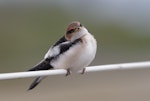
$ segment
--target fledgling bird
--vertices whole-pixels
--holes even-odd
[[[97,48],[97,43],[95,39],[81,23],[77,21],[74,21],[68,25],[65,35],[60,38],[55,44],[51,46],[47,53],[45,55],[44,59],[38,64],[29,70],[30,71],[46,70],[57,69],[64,69],[67,71],[66,76],[70,75],[70,72],[77,72],[82,70],[81,74],[84,74],[85,70],[85,69],[92,61],[95,57]],[[28,90],[30,90],[36,87],[41,81],[45,76],[43,77],[37,77],[30,86]]]

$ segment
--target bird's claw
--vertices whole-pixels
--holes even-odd
[[[81,71],[82,76],[85,72],[86,68],[83,68],[82,73]]]
[[[67,76],[71,74],[70,71],[70,69],[65,70],[67,71],[66,75],[64,76]]]

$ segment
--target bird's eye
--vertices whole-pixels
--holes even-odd
[[[72,29],[68,31],[67,34],[70,34],[74,32],[76,30]]]
[[[81,27],[84,25],[80,24],[80,28]]]

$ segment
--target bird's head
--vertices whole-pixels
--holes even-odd
[[[88,33],[87,29],[79,22],[77,21],[73,21],[73,22],[69,24],[66,30],[66,32],[65,36],[67,40],[69,40],[73,41],[79,38],[80,38]]]

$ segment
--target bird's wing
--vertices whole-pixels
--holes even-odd
[[[45,58],[50,58],[54,57],[59,54],[60,50],[59,48],[60,44],[63,44],[67,42],[68,44],[68,40],[66,40],[65,36],[63,36],[51,47],[50,48],[47,53],[46,53],[44,58],[47,59]]]
[[[50,64],[50,60],[48,59],[44,59],[32,68],[27,71],[33,71],[44,70],[53,69],[53,68]]]
[[[67,41],[65,37],[66,36],[62,36],[49,50],[45,56],[45,58],[40,62],[32,68],[27,71],[31,71],[44,70],[52,69],[53,68],[50,64],[50,62],[53,58],[55,55],[59,54],[59,51],[58,46],[62,43],[63,43]]]
[[[65,36],[63,36],[52,46],[54,47],[64,42],[69,41],[67,40],[66,40]]]
[[[72,41],[67,41],[66,38],[65,40],[63,36],[62,38],[53,45],[46,54],[43,60],[32,68],[27,71],[33,71],[44,70],[53,69],[53,66],[51,65],[51,61],[58,58],[60,55],[64,53],[77,43],[81,41],[81,39],[76,39],[75,41],[71,42]]]
[[[50,48],[48,52],[46,53],[45,58],[45,59],[49,58],[48,59],[52,60],[56,58],[67,51],[77,43],[82,41],[80,40],[82,39],[77,39],[72,42],[73,41],[66,41],[60,42],[59,43],[60,39],[57,44],[57,41],[56,44]]]
[[[45,59],[41,61],[41,62],[31,69],[28,71],[42,70],[46,70],[51,69],[54,67],[52,66],[51,66],[50,62],[55,59],[68,50],[72,47],[79,42],[83,42],[82,41],[81,39],[77,39],[74,41],[73,42],[69,41],[68,41],[63,37],[53,45],[50,49],[45,56]],[[37,77],[30,86],[28,90],[32,90],[34,88],[40,83],[43,78],[46,78],[44,77]]]

